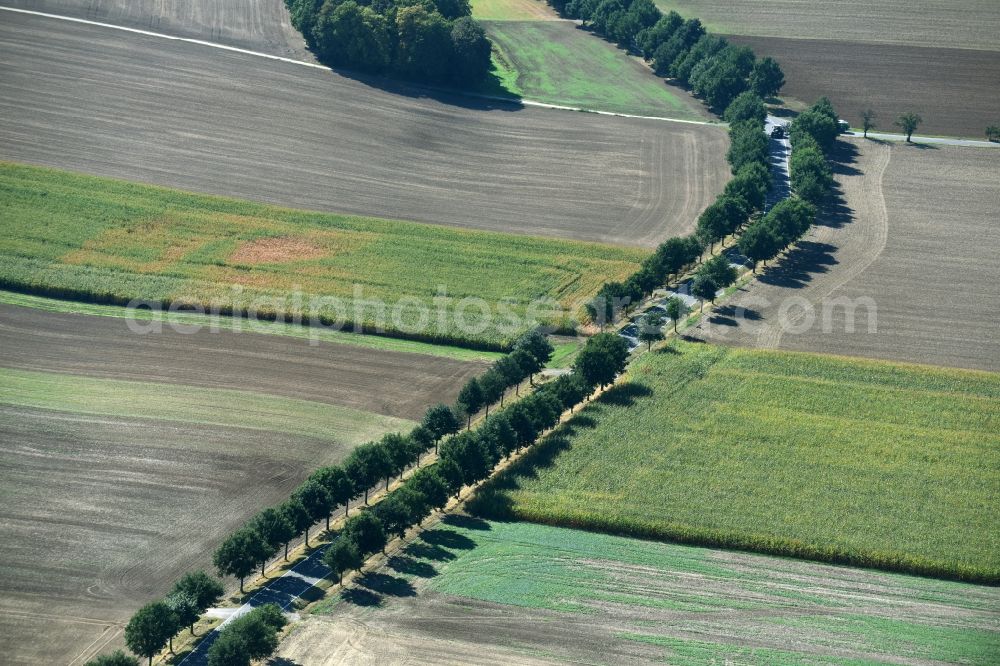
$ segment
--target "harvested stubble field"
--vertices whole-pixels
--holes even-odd
[[[709,0],[657,0],[662,9],[677,9],[687,16],[697,16],[717,32],[733,35],[732,40],[751,46],[757,54],[775,56],[785,70],[787,83],[781,94],[807,105],[826,94],[843,117],[858,127],[861,110],[870,107],[878,111],[880,130],[895,132],[892,122],[901,112],[916,111],[925,118],[920,133],[982,137],[986,126],[1000,124],[995,93],[1000,85],[1000,4],[991,0],[933,0],[917,3],[895,0],[873,3],[862,0],[803,2],[796,0],[768,0],[739,3],[722,3]]]
[[[916,111],[924,118],[918,133],[983,138],[986,126],[1000,124],[1000,111],[997,107],[997,91],[1000,86],[1000,51],[941,48],[857,42],[761,37],[729,37],[733,42],[750,46],[759,56],[772,56],[782,64],[787,82],[781,93],[782,97],[809,105],[821,96],[827,96],[841,115],[856,127],[861,127],[861,110],[868,108],[876,109],[878,131],[900,132],[892,123],[902,113]]]
[[[698,214],[721,190],[730,174],[724,159],[728,139],[723,128],[527,108],[516,104],[433,93],[378,79],[362,79],[213,48],[36,17],[7,14],[0,27],[0,158],[294,207],[518,233],[652,247],[665,238],[691,229]]]
[[[167,2],[160,0],[3,0],[6,6],[66,16],[224,44],[255,51],[312,62],[315,60],[306,48],[303,38],[293,27],[283,0],[178,0]]]
[[[1000,582],[999,527],[993,501],[1000,489],[1000,375],[807,354],[743,350],[687,342],[642,357],[629,369],[627,381],[590,406],[479,495],[470,509],[489,516],[508,516],[539,522],[671,539],[974,580]]]
[[[993,610],[1000,599],[995,588],[850,569],[747,554],[644,541],[530,524],[475,521],[458,517],[429,530],[381,570],[367,576],[345,599],[326,607],[293,630],[278,652],[283,659],[310,665],[404,663],[475,664],[516,663],[534,665],[560,663],[789,664],[947,663],[990,664],[1000,648],[1000,625]]]
[[[427,340],[449,340],[497,347],[508,342],[535,317],[570,326],[581,305],[607,279],[622,278],[632,273],[647,252],[638,249],[463,230],[412,223],[296,211],[33,167],[0,164],[1,255],[0,281],[11,289],[123,304],[133,299],[221,306],[224,310],[243,311],[255,304],[259,311],[302,316],[308,321],[315,313],[349,327],[355,322]],[[483,299],[486,310],[466,299]],[[532,307],[542,297],[550,301],[543,307]],[[313,296],[328,300],[311,306]]]
[[[501,54],[500,60],[516,71],[516,89],[511,91],[531,100],[596,110],[692,120],[704,120],[710,117],[693,98],[683,90],[669,85],[651,73],[649,69],[641,60],[629,56],[612,44],[580,28],[571,21],[503,20],[482,22],[488,35]]]
[[[218,541],[259,508],[280,501],[317,466],[342,459],[355,445],[390,431],[406,431],[429,403],[451,399],[463,381],[481,370],[484,364],[325,343],[311,348],[305,339],[224,332],[134,334],[122,318],[72,315],[5,306],[0,309],[0,439],[4,464],[0,468],[4,505],[0,527],[0,646],[5,662],[23,664],[67,663],[120,644],[122,626],[137,607],[163,592],[183,571],[210,566],[210,555]]]
[[[996,313],[1000,307],[1000,267],[992,237],[1000,204],[1000,152],[986,148],[950,147],[928,148],[855,140],[843,142],[836,156],[837,192],[814,229],[790,253],[691,334],[719,343],[820,352],[1000,371],[1000,336],[997,332]],[[846,305],[856,304],[853,328]]]

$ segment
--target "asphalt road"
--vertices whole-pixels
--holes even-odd
[[[727,138],[722,128],[522,107],[498,102],[457,97],[438,99],[382,81],[367,83],[322,70],[230,51],[42,17],[4,12],[0,37],[0,159],[33,163],[290,206],[544,235],[652,246],[664,238],[687,230],[728,179],[724,156]]]

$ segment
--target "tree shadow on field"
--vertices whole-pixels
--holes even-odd
[[[414,576],[422,578],[431,578],[439,575],[436,569],[427,562],[423,562],[404,554],[391,557],[388,561],[389,567],[402,574]]]
[[[492,529],[489,523],[478,518],[462,514],[448,514],[442,518],[442,523],[464,529],[482,531],[489,531]]]
[[[835,175],[861,175],[862,172],[853,165],[857,162],[859,152],[856,143],[840,140],[836,140],[828,156],[832,170]]]
[[[366,607],[377,607],[382,605],[382,597],[366,589],[359,587],[350,587],[352,588],[343,589],[340,593],[341,598],[346,602],[357,606]]]
[[[604,404],[625,407],[633,406],[637,399],[652,395],[653,391],[646,385],[634,382],[629,382],[615,386],[607,391],[599,398],[598,402]]]
[[[735,305],[723,305],[715,309],[708,318],[708,323],[715,325],[720,325],[734,327],[738,326],[741,321],[758,321],[762,319],[761,315],[758,311],[753,309],[740,307]]]
[[[276,657],[270,659],[266,662],[268,666],[304,666],[301,664],[291,659],[283,657]]]
[[[421,541],[415,541],[407,546],[404,550],[404,554],[413,558],[442,562],[449,561],[457,558],[454,554],[438,545],[428,543]]]
[[[828,272],[830,267],[839,263],[833,255],[837,248],[831,244],[812,241],[801,241],[777,263],[770,266],[758,277],[759,281],[765,284],[792,289],[801,289],[813,280],[814,275]]]
[[[357,580],[357,584],[376,594],[398,597],[411,597],[416,595],[416,591],[413,585],[406,579],[382,573],[374,572],[370,572],[365,574]]]
[[[437,528],[425,532],[420,536],[421,540],[432,545],[451,550],[471,550],[477,545],[472,539],[453,530],[447,529]]]

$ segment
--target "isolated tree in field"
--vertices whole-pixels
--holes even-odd
[[[986,128],[985,133],[987,140],[993,142],[1000,141],[1000,126],[991,125]]]
[[[294,491],[293,497],[300,502],[308,514],[312,525],[325,517],[329,522],[329,516],[335,506],[329,494],[324,487],[315,481],[308,480]],[[306,548],[309,548],[309,525],[304,530]]]
[[[451,408],[443,404],[439,404],[429,408],[424,417],[422,425],[430,431],[434,438],[434,443],[435,453],[437,453],[438,444],[443,437],[457,432],[460,428],[460,421]]]
[[[466,415],[467,419],[467,429],[471,429],[471,419],[474,414],[478,413],[483,406],[484,399],[482,390],[480,386],[477,378],[473,377],[463,386],[458,395],[457,404],[458,410]]]
[[[861,112],[863,132],[864,138],[867,138],[868,132],[876,127],[874,120],[878,117],[876,113],[872,108],[867,108]]]
[[[108,655],[101,655],[86,662],[83,666],[139,666],[140,663],[138,659],[130,655],[121,650],[118,650]]]
[[[343,533],[353,540],[362,556],[381,551],[386,543],[386,537],[382,524],[370,509],[355,516],[347,521]]]
[[[363,565],[364,561],[355,544],[348,538],[341,536],[328,547],[323,556],[323,561],[337,576],[338,582],[342,583],[343,572],[358,569]]]
[[[177,630],[186,626],[192,628],[193,635],[193,626],[200,616],[201,611],[194,596],[183,592],[175,592],[165,597],[164,602],[170,609],[173,612]],[[172,641],[172,634],[168,641],[168,649],[173,654]]]
[[[784,74],[779,64],[772,57],[765,57],[755,62],[750,75],[749,83],[753,92],[763,98],[772,97],[780,91],[785,82]]]
[[[781,248],[780,242],[773,232],[771,225],[758,223],[748,227],[741,237],[738,246],[741,253],[753,262],[753,272],[756,273],[757,263],[766,261],[776,256]]]
[[[645,314],[638,322],[638,339],[647,343],[647,350],[650,350],[653,343],[664,339],[663,326],[663,316],[659,313]]]
[[[899,116],[893,124],[900,128],[906,136],[906,141],[911,142],[912,135],[917,129],[922,122],[922,118],[919,114],[912,112],[908,112]]]
[[[687,312],[687,307],[683,300],[678,297],[674,296],[668,299],[665,304],[666,315],[672,320],[673,324],[674,332],[677,333],[678,322]]]
[[[220,544],[213,557],[213,562],[221,575],[230,575],[238,578],[240,583],[240,593],[244,592],[243,584],[245,577],[253,573],[258,563],[266,559],[268,552],[268,547],[262,536],[255,530],[248,527],[243,527],[236,531]]]
[[[602,333],[592,337],[579,353],[574,363],[574,370],[590,385],[603,387],[611,383],[618,374],[623,371],[627,362],[629,350],[626,341],[618,335],[610,333]]]
[[[356,493],[353,483],[345,470],[339,466],[326,466],[314,472],[311,478],[321,484],[328,492],[335,505],[343,505],[345,510],[345,517],[349,512],[349,503]]]
[[[703,312],[706,299],[714,302],[719,287],[711,275],[698,275],[695,279],[692,285],[692,294],[702,300],[701,309]]]
[[[152,657],[166,646],[171,637],[175,634],[178,628],[178,624],[173,612],[164,601],[156,601],[140,608],[131,618],[124,631],[125,645],[134,653],[148,659],[148,664],[152,663]]]
[[[172,594],[185,594],[195,598],[199,614],[218,603],[224,593],[224,588],[221,581],[203,571],[197,571],[186,574],[173,585]],[[192,622],[189,628],[192,635],[194,634],[194,625]]]
[[[261,536],[268,546],[268,550],[272,553],[276,553],[280,548],[284,547],[284,558],[287,562],[288,556],[287,548],[289,541],[295,537],[296,531],[286,515],[277,507],[269,507],[262,510],[254,519],[251,525]]]

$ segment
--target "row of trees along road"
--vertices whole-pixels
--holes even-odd
[[[409,528],[418,524],[434,510],[443,508],[451,495],[457,496],[463,486],[474,484],[488,477],[500,461],[536,441],[543,432],[555,426],[566,409],[570,410],[592,393],[595,387],[608,385],[625,367],[628,357],[628,346],[618,335],[604,333],[590,338],[576,359],[573,371],[541,386],[533,393],[487,416],[480,427],[454,434],[441,444],[438,463],[418,470],[378,504],[348,519],[344,527],[324,553],[324,561],[341,581],[344,572],[359,569],[368,557],[382,550],[392,536],[402,537]]]
[[[712,108],[721,113],[741,92],[750,91],[763,99],[777,94],[784,83],[784,74],[776,61],[768,57],[757,59],[751,49],[730,44],[720,36],[709,34],[698,19],[684,19],[674,10],[665,15],[650,0],[547,0],[561,16],[581,20],[585,26],[630,52],[641,54],[652,66],[657,75],[669,78],[689,88]]]
[[[638,271],[624,281],[605,283],[586,307],[589,317],[602,327],[639,304],[644,297],[686,271],[700,258],[706,249],[713,252],[715,243],[737,232],[762,211],[771,182],[768,160],[768,144],[764,129],[766,111],[763,99],[748,90],[734,98],[723,115],[730,123],[730,148],[727,154],[733,176],[722,193],[699,217],[695,232],[689,236],[668,238],[643,263]],[[736,278],[728,272],[715,269],[725,260],[721,259],[700,272],[695,282],[706,295],[711,285],[715,286],[709,299],[714,299],[715,291],[729,286]],[[652,320],[643,320],[640,326],[640,335],[646,330],[659,329]],[[684,311],[683,302],[666,306],[681,315]]]
[[[382,0],[373,3],[351,0],[285,0],[294,26],[301,32],[310,48],[323,64],[379,74],[387,74],[424,83],[473,87],[485,79],[491,68],[491,45],[481,25],[471,17],[471,6],[467,0]]]
[[[790,168],[793,196],[775,205],[764,217],[750,225],[741,236],[739,246],[741,252],[756,264],[773,258],[803,235],[815,221],[818,209],[826,200],[832,190],[834,181],[827,156],[834,145],[839,132],[837,115],[828,99],[822,98],[811,107],[797,116],[790,126],[792,148]]]

